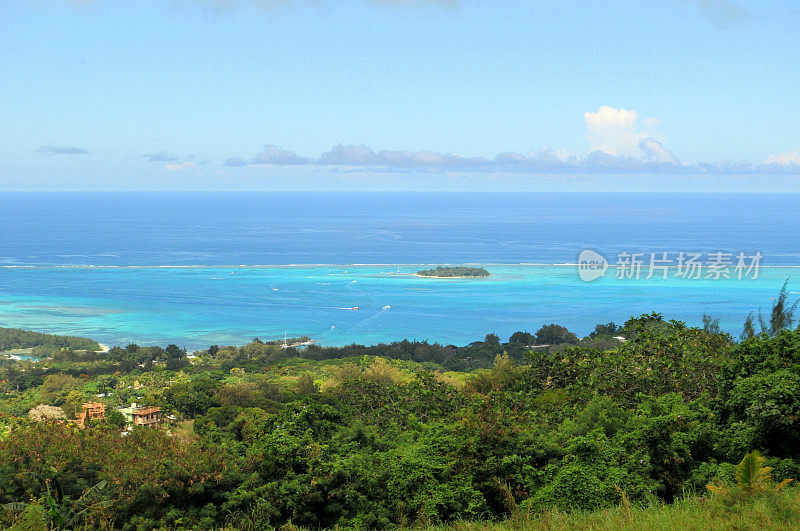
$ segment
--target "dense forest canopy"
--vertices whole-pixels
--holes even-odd
[[[800,478],[800,331],[784,313],[765,322],[761,331],[738,341],[719,330],[711,318],[699,329],[654,313],[629,319],[624,325],[601,324],[583,340],[554,323],[534,332],[519,331],[504,343],[494,333],[465,347],[408,341],[371,346],[284,348],[281,342],[253,341],[245,346],[215,346],[190,356],[180,347],[118,346],[105,353],[63,351],[43,363],[5,361],[0,368],[0,499],[4,523],[22,526],[152,528],[260,528],[290,524],[310,528],[387,528],[475,521],[476,529],[501,520],[512,528],[530,528],[553,519],[622,519],[618,527],[638,527],[632,522],[659,521],[662,528],[708,522],[708,527],[798,527],[797,489],[787,479]],[[125,420],[117,409],[132,403],[162,408],[162,428],[131,428],[119,437]],[[104,403],[107,415],[80,428],[71,420],[86,401]],[[573,520],[562,527],[581,527]]]

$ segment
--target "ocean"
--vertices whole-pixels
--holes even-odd
[[[505,338],[517,330],[534,331],[544,324],[561,323],[582,336],[600,322],[622,322],[631,316],[653,311],[693,324],[700,323],[704,311],[720,319],[722,327],[737,336],[749,311],[767,310],[786,278],[791,292],[800,291],[799,194],[407,193],[0,193],[0,325],[92,337],[108,345],[176,343],[191,349],[302,334],[329,345],[415,339],[463,345],[493,332]],[[481,264],[493,275],[486,279],[432,279],[413,276],[418,269],[439,264]],[[606,274],[590,282],[582,281],[576,264],[582,251],[589,249],[609,260]],[[679,278],[678,253],[696,254],[704,266],[698,279]],[[757,255],[759,267],[738,279],[736,265],[739,252],[750,266]],[[646,278],[650,259],[656,256],[673,267]],[[723,253],[725,270],[717,276],[709,266],[716,253]],[[641,275],[624,265],[627,254],[641,257]]]

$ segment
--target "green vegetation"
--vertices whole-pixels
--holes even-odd
[[[800,329],[791,329],[792,321],[778,315],[781,326],[737,343],[706,318],[701,329],[653,313],[629,319],[623,326],[603,324],[581,341],[562,326],[548,324],[535,333],[519,331],[505,344],[494,334],[462,348],[410,341],[374,346],[283,348],[281,342],[254,341],[241,347],[215,346],[188,358],[182,348],[129,346],[100,353],[66,351],[44,362],[14,362],[0,366],[0,520],[19,529],[75,528],[263,529],[273,527],[301,528],[552,529],[797,528],[800,524],[800,490],[791,479],[800,477]],[[161,407],[166,421],[161,429],[137,428],[120,437],[122,422],[116,408],[132,403]],[[81,429],[63,417],[73,417],[83,402],[101,400],[108,408],[106,416]]]
[[[779,295],[775,300],[773,307],[770,313],[769,321],[765,320],[760,308],[758,312],[758,319],[762,334],[773,336],[782,330],[790,327],[794,321],[794,316],[800,300],[796,300],[793,304],[789,304],[787,290],[788,282],[788,278],[781,289]],[[742,339],[747,339],[755,336],[754,314],[751,312],[747,317],[742,335]]]
[[[93,340],[80,337],[53,335],[36,332],[10,328],[0,328],[0,352],[17,349],[28,349],[36,347],[40,347],[47,351],[52,351],[65,349],[98,351],[102,349],[99,344]]]
[[[453,266],[439,266],[433,269],[421,270],[416,273],[420,276],[443,278],[477,277],[489,277],[490,273],[485,268],[481,268],[460,266],[457,267]]]

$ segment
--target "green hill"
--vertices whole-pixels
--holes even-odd
[[[82,337],[53,335],[19,329],[9,328],[0,328],[0,352],[15,349],[25,349],[35,347],[41,347],[54,350],[68,349],[71,350],[87,350],[98,351],[102,349],[96,341]]]

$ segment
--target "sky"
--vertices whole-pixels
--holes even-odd
[[[593,0],[1,0],[0,19],[0,190],[443,190],[796,191],[800,186],[800,6],[793,0]]]

